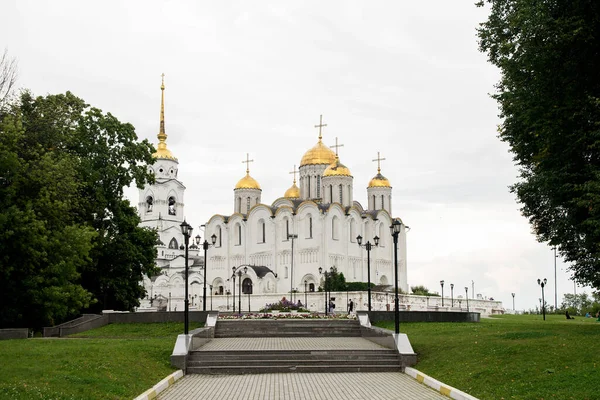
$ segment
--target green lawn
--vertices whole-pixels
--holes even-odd
[[[545,322],[540,315],[505,315],[489,319],[482,318],[480,323],[401,323],[401,333],[407,333],[418,358],[417,369],[445,383],[481,399],[600,399],[600,322],[580,317],[573,320],[567,320],[561,315],[548,315]],[[394,330],[392,321],[376,325]]]
[[[78,338],[10,340],[0,341],[0,399],[130,399],[140,394],[174,371],[169,360],[177,334],[183,332],[183,323],[155,323],[151,324],[113,324],[77,335]],[[191,329],[198,327],[198,323],[191,323]]]

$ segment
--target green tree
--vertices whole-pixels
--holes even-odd
[[[418,286],[411,286],[411,290],[412,294],[416,295],[427,296],[438,296],[439,298],[439,294],[434,292],[433,293],[428,290],[425,286],[421,285],[416,285]]]
[[[570,268],[577,282],[600,288],[600,73],[600,2],[593,0],[556,1],[552,0],[485,0],[477,5],[488,3],[491,8],[490,16],[478,29],[480,50],[488,54],[489,61],[500,69],[501,78],[493,98],[498,101],[502,120],[499,130],[500,139],[508,143],[520,170],[520,180],[510,188],[522,205],[521,212],[527,217],[538,240],[557,247],[561,255],[571,264]]]
[[[334,266],[327,273],[327,280],[323,277],[321,280],[321,284],[318,291],[323,291],[323,287],[327,291],[347,291],[347,286],[346,282],[345,277],[342,273],[338,272],[336,267]]]
[[[136,211],[123,197],[123,188],[135,182],[139,187],[152,180],[146,169],[152,162],[153,147],[146,141],[138,142],[133,126],[119,122],[115,117],[92,107],[70,93],[35,98],[26,92],[5,111],[0,131],[0,246],[3,250],[0,260],[0,291],[11,299],[1,304],[0,321],[3,326],[23,324],[37,327],[62,320],[84,308],[95,310],[106,308],[129,310],[136,306],[143,292],[140,282],[144,274],[156,273],[154,261],[156,232],[138,226],[140,221]]]

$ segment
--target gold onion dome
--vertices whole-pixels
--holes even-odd
[[[388,179],[386,178],[378,171],[377,175],[371,179],[371,180],[368,185],[368,188],[381,187],[391,188],[391,185]]]
[[[320,138],[317,144],[306,152],[302,157],[300,166],[310,165],[327,164],[331,164],[335,161],[336,155],[330,148],[323,144],[321,138]]]
[[[340,163],[339,158],[338,156],[335,156],[335,161],[327,167],[323,174],[323,177],[334,176],[352,176],[350,171],[347,167]]]
[[[295,180],[293,184],[288,190],[287,189],[284,195],[285,198],[294,199],[300,198],[300,191],[297,185]]]
[[[261,188],[259,184],[255,179],[250,176],[248,170],[246,176],[239,180],[235,187],[235,189],[254,189],[261,190]]]
[[[161,99],[160,122],[160,128],[159,133],[157,137],[159,141],[156,152],[151,155],[155,158],[177,160],[169,149],[167,149],[166,138],[167,140],[167,135],[165,132],[164,107],[164,88],[165,90],[164,81],[164,74],[162,75],[161,92]]]

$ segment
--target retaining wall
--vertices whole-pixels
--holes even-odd
[[[28,328],[8,328],[6,329],[0,329],[0,340],[13,339],[24,339],[28,338],[28,332],[29,332]]]
[[[475,312],[463,312],[441,311],[399,311],[400,322],[480,322],[480,314]],[[369,318],[372,323],[375,323],[381,321],[395,321],[394,311],[371,311],[369,314]]]

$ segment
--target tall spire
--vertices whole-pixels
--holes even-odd
[[[160,121],[160,128],[158,136],[157,136],[159,140],[159,147],[160,149],[162,143],[166,146],[166,142],[167,136],[165,132],[164,111],[164,92],[165,88],[164,81],[164,73],[160,75],[162,79],[161,86],[161,98]]]

